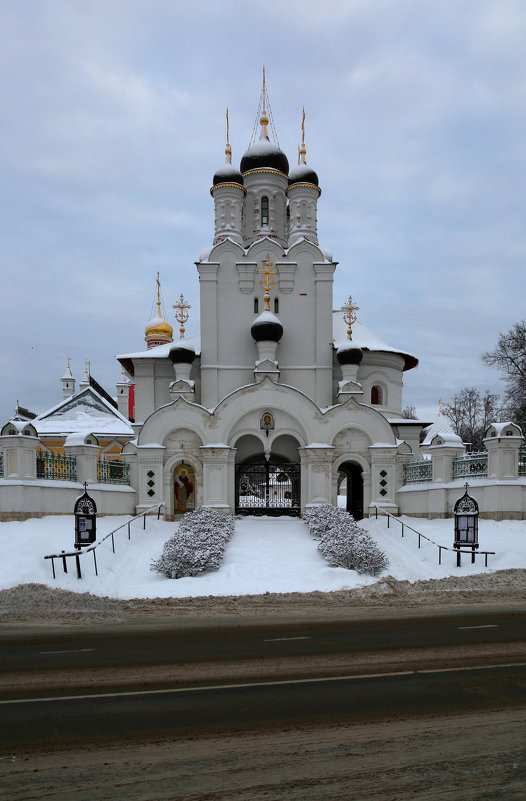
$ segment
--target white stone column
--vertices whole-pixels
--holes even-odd
[[[137,513],[145,511],[152,506],[156,505],[163,501],[163,467],[165,446],[147,446],[137,446],[138,478],[138,487],[139,503],[137,507]]]
[[[36,480],[36,455],[40,442],[38,438],[21,434],[0,436],[0,449],[4,454],[4,478],[7,479],[28,481],[27,480]]]
[[[97,461],[99,449],[98,445],[65,445],[64,448],[66,455],[76,458],[76,471],[77,481],[82,485],[85,481],[89,486],[98,483],[97,476]]]
[[[452,481],[453,475],[453,458],[463,455],[466,450],[458,437],[459,444],[448,444],[447,440],[441,435],[436,435],[433,439],[428,451],[432,459],[432,479],[433,483],[448,483]]]
[[[396,503],[397,464],[396,466],[397,445],[377,444],[369,447],[371,458],[371,504],[369,510],[369,515],[374,514],[373,505],[385,509],[393,514],[398,514],[398,507]]]
[[[499,480],[518,480],[519,451],[524,439],[518,426],[512,423],[493,424],[487,428],[487,435],[483,441],[488,454],[488,479]]]
[[[200,446],[203,465],[203,505],[227,512],[235,512],[235,454],[236,450],[226,445],[219,444]]]
[[[334,448],[328,445],[324,446],[308,446],[298,449],[301,461],[301,497],[302,511],[311,507],[320,505],[331,504],[332,474],[332,465]]]

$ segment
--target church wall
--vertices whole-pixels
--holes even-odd
[[[402,412],[403,371],[404,361],[402,357],[388,353],[375,353],[365,351],[363,360],[358,372],[358,380],[362,385],[364,392],[363,400],[367,403],[371,403],[371,390],[373,385],[378,384],[386,390],[388,399],[384,398],[382,404],[377,405],[379,409],[395,416],[400,416]]]
[[[0,520],[20,520],[47,515],[73,515],[74,502],[82,491],[81,483],[73,483],[68,487],[62,482],[47,481],[43,482],[18,482],[0,480]],[[137,494],[133,488],[124,486],[108,486],[103,490],[90,488],[90,492],[97,505],[98,515],[134,515],[137,502]],[[72,545],[74,534],[74,524],[72,518]]]

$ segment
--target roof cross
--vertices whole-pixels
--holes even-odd
[[[349,339],[352,339],[352,327],[357,319],[356,311],[358,311],[360,307],[359,307],[353,302],[352,295],[349,295],[348,301],[342,305],[341,309],[344,313],[343,318],[348,327],[347,333]]]
[[[189,318],[188,308],[189,310],[192,306],[187,302],[182,293],[181,294],[178,302],[171,307],[176,310],[175,317],[177,321],[180,325],[180,339],[184,338],[185,328],[185,324]]]

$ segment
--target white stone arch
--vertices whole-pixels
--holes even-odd
[[[316,416],[320,417],[319,409],[308,397],[298,390],[288,386],[274,383],[266,377],[261,383],[236,390],[221,401],[215,411],[219,431],[223,432],[223,442],[230,445],[237,437],[238,432],[244,430],[251,433],[255,430],[259,430],[259,416],[267,409],[276,415],[283,414],[286,419],[283,427],[276,428],[272,435],[287,433],[295,437],[301,444],[319,440],[320,433],[317,423]]]
[[[278,260],[283,258],[285,252],[281,245],[277,241],[266,236],[265,236],[258,239],[250,245],[247,251],[246,258],[247,261],[257,261],[266,258],[267,253],[270,255],[271,259]]]
[[[213,263],[220,262],[227,253],[233,255],[234,259],[239,259],[244,256],[244,251],[243,247],[233,240],[229,238],[227,238],[217,243],[211,250],[206,261]]]
[[[336,457],[333,463],[332,468],[331,501],[332,505],[337,505],[338,501],[338,476],[341,466],[348,462],[358,464],[362,470],[363,494],[363,511],[364,515],[370,504],[371,500],[371,462],[358,452],[349,451],[343,453]]]
[[[289,260],[296,261],[301,254],[305,254],[310,258],[314,258],[315,261],[324,262],[325,258],[319,246],[311,242],[305,238],[301,238],[289,248],[288,253]]]
[[[178,428],[187,428],[193,431],[205,442],[205,432],[212,415],[209,411],[198,405],[187,401],[180,397],[171,403],[157,409],[147,418],[143,425],[138,438],[138,445],[159,444],[174,430]]]
[[[332,444],[335,438],[341,431],[352,428],[362,431],[370,438],[371,444],[381,442],[396,445],[396,439],[390,424],[382,414],[374,407],[359,402],[351,398],[343,404],[330,408],[327,413],[327,420],[329,424],[326,441]]]

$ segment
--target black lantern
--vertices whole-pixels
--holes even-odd
[[[85,481],[84,485],[85,493],[77,498],[74,508],[75,524],[75,540],[74,547],[79,550],[84,546],[92,544],[96,539],[96,518],[97,510],[95,502],[87,493],[87,484]]]
[[[479,509],[478,504],[474,498],[468,494],[468,482],[465,485],[465,494],[456,502],[454,507],[455,523],[454,535],[455,537],[453,546],[457,551],[462,548],[471,547],[472,551],[472,563],[475,563],[475,550],[479,548],[478,537],[478,521]],[[457,566],[461,565],[461,555],[457,552]]]

